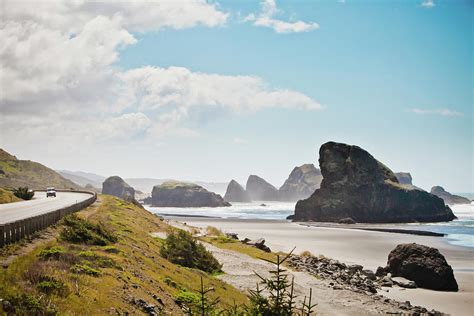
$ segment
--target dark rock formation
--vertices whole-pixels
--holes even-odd
[[[375,223],[420,222],[432,222],[449,221],[456,218],[449,207],[445,205],[443,200],[424,191],[409,188],[399,183],[393,172],[366,151],[356,146],[352,146],[340,143],[329,142],[321,146],[319,162],[323,178],[321,185],[310,198],[298,201],[295,208],[294,221],[303,221],[312,220],[316,221],[337,222],[344,218],[351,218],[357,222]]]
[[[294,168],[287,179],[279,190],[279,199],[283,201],[296,201],[301,199],[305,199],[312,195],[315,190],[319,188],[322,180],[322,175],[319,169],[315,168],[314,164],[306,164]]]
[[[228,201],[229,202],[251,202],[251,199],[249,195],[239,183],[234,180],[231,180],[227,187],[226,194],[225,192],[224,200]]]
[[[169,207],[215,207],[230,206],[231,204],[227,202],[219,195],[208,191],[201,186],[191,183],[176,182],[170,181],[157,186],[153,186],[151,202],[152,206]]]
[[[267,182],[263,179],[255,175],[250,175],[247,181],[246,190],[252,200],[261,201],[274,201],[278,200],[278,190],[274,186]]]
[[[430,193],[439,197],[443,199],[445,203],[449,205],[460,204],[470,204],[471,202],[470,200],[464,197],[456,195],[454,195],[446,191],[443,187],[439,186],[435,186],[431,188],[431,192]]]
[[[389,271],[395,276],[400,276],[406,278],[415,282],[418,287],[443,291],[458,291],[458,285],[454,277],[453,271],[451,267],[447,262],[444,257],[437,249],[413,243],[411,244],[400,244],[389,254],[387,263]]]
[[[104,181],[102,185],[102,193],[112,195],[124,199],[135,198],[135,189],[130,186],[121,178],[118,176],[111,176]]]

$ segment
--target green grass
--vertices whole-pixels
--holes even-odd
[[[211,287],[215,289],[210,295],[214,298],[220,297],[220,307],[247,303],[248,299],[246,295],[212,275],[196,269],[183,267],[170,262],[160,255],[162,243],[149,235],[153,232],[169,232],[172,228],[145,210],[110,196],[99,196],[99,202],[83,211],[77,213],[79,219],[93,225],[101,224],[108,232],[113,232],[116,239],[105,246],[73,242],[60,238],[47,242],[40,243],[35,249],[17,257],[5,268],[0,269],[0,297],[10,301],[17,307],[16,314],[44,314],[48,311],[55,311],[60,314],[81,315],[96,315],[109,314],[112,307],[119,313],[139,314],[144,312],[130,302],[129,298],[140,299],[155,305],[160,304],[152,297],[153,293],[162,300],[164,312],[174,315],[182,314],[181,307],[174,301],[181,291],[196,293],[200,287],[200,279],[202,275],[206,287]],[[57,226],[58,235],[67,226],[63,223]],[[62,284],[61,290],[55,289]]]
[[[284,253],[274,253],[272,252],[268,253],[253,246],[248,245],[244,244],[237,240],[228,238],[224,236],[212,237],[207,236],[205,237],[201,237],[200,240],[210,243],[218,248],[236,251],[250,256],[254,258],[267,260],[272,261],[276,261],[277,255],[281,255]]]
[[[167,181],[163,183],[159,186],[159,187],[163,189],[174,189],[179,187],[182,188],[189,188],[196,187],[197,185],[193,183],[187,182],[171,181]]]

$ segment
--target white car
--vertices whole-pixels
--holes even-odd
[[[46,193],[46,197],[56,197],[56,191],[54,187],[49,187],[48,189],[47,187]]]

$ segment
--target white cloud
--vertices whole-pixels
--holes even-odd
[[[29,2],[3,1],[0,13],[0,85],[0,143],[13,143],[20,138],[32,144],[41,142],[47,134],[51,146],[72,146],[78,142],[89,143],[135,141],[139,137],[151,139],[168,135],[183,137],[196,137],[200,135],[196,128],[200,121],[210,120],[223,113],[249,113],[270,107],[291,108],[310,110],[322,108],[314,99],[296,91],[269,87],[262,78],[251,76],[236,76],[196,72],[180,67],[144,67],[125,71],[117,67],[121,50],[136,43],[133,31],[155,31],[167,27],[178,29],[200,25],[211,27],[222,25],[226,22],[227,14],[219,10],[218,6],[202,0],[185,1],[147,1],[125,2],[52,1],[38,2],[34,6]]]
[[[233,143],[240,144],[248,144],[248,141],[246,139],[238,137],[235,137],[233,141],[235,142]]]
[[[245,17],[244,21],[254,22],[252,25],[272,28],[276,33],[291,33],[306,32],[314,30],[319,28],[319,24],[315,22],[306,22],[298,20],[299,21],[289,22],[283,21],[274,17],[280,13],[281,13],[281,10],[277,8],[275,0],[263,0],[261,4],[262,9],[259,15],[256,15],[252,13]]]
[[[464,114],[463,113],[445,108],[431,110],[425,109],[414,108],[410,109],[410,111],[416,114],[422,115],[426,115],[431,114],[445,116],[461,116]]]
[[[436,6],[435,2],[433,1],[435,0],[425,0],[421,3],[421,7],[422,6],[426,8],[432,8]]]
[[[220,11],[216,4],[211,4],[203,0],[189,0],[171,1],[167,0],[157,1],[144,0],[124,1],[107,0],[97,1],[88,1],[52,0],[35,2],[34,5],[28,1],[4,0],[2,4],[2,11],[0,16],[2,20],[11,19],[34,22],[56,29],[67,32],[74,33],[81,29],[84,24],[98,16],[106,16],[110,17],[119,16],[123,19],[123,24],[126,29],[133,32],[155,31],[167,27],[178,29],[193,27],[199,25],[213,27],[225,24],[228,17],[228,13]]]

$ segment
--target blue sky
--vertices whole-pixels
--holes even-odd
[[[415,184],[428,190],[434,185],[441,185],[452,192],[473,192],[473,61],[472,52],[474,7],[471,1],[276,1],[278,11],[270,17],[290,23],[301,21],[310,29],[280,34],[273,27],[254,25],[263,11],[260,1],[219,1],[210,3],[219,11],[228,15],[226,21],[216,26],[197,24],[190,27],[172,26],[157,29],[133,27],[127,28],[134,40],[116,49],[117,57],[111,66],[124,73],[149,66],[162,68],[181,67],[198,74],[214,74],[233,77],[252,76],[260,78],[268,89],[296,91],[321,105],[322,109],[309,109],[304,106],[266,106],[250,111],[229,111],[224,107],[195,107],[173,126],[182,132],[152,138],[145,144],[138,139],[149,131],[142,131],[126,141],[127,154],[123,154],[123,147],[112,146],[89,157],[58,160],[52,158],[50,152],[28,150],[14,145],[6,146],[20,155],[47,163],[59,169],[90,171],[106,175],[117,174],[127,177],[149,177],[212,181],[228,181],[233,178],[244,184],[249,174],[258,174],[277,186],[281,185],[293,167],[305,163],[317,163],[319,146],[331,140],[362,146],[394,171],[411,171]],[[145,116],[147,124],[166,123],[153,107],[145,108],[135,99],[133,105],[122,110],[121,115],[139,112]],[[222,88],[216,83],[215,90]]]
[[[198,127],[207,135],[202,139],[184,143],[190,152],[201,153],[200,163],[206,164],[208,157],[217,151],[220,168],[237,171],[231,176],[244,180],[246,173],[258,173],[276,184],[280,184],[293,165],[317,161],[318,147],[328,139],[360,145],[394,169],[413,173],[415,183],[426,188],[439,183],[454,191],[472,191],[473,136],[472,131],[472,4],[467,1],[445,2],[439,1],[434,8],[424,8],[415,1],[385,2],[347,1],[344,5],[335,1],[278,1],[279,8],[303,20],[316,21],[321,27],[311,32],[292,34],[278,34],[268,28],[258,28],[234,18],[228,25],[218,28],[196,28],[185,30],[169,30],[148,34],[137,34],[139,42],[121,53],[120,67],[133,68],[151,64],[163,67],[184,66],[194,71],[236,75],[251,74],[261,77],[274,86],[295,89],[312,97],[324,106],[324,110],[314,112],[274,109],[251,115],[232,117],[213,117]],[[245,15],[258,10],[259,3],[229,1],[220,1],[222,9]],[[411,112],[415,108],[433,111],[447,108],[463,115],[418,114]],[[249,141],[241,145],[228,143],[235,136]],[[224,180],[215,175],[214,180]]]

